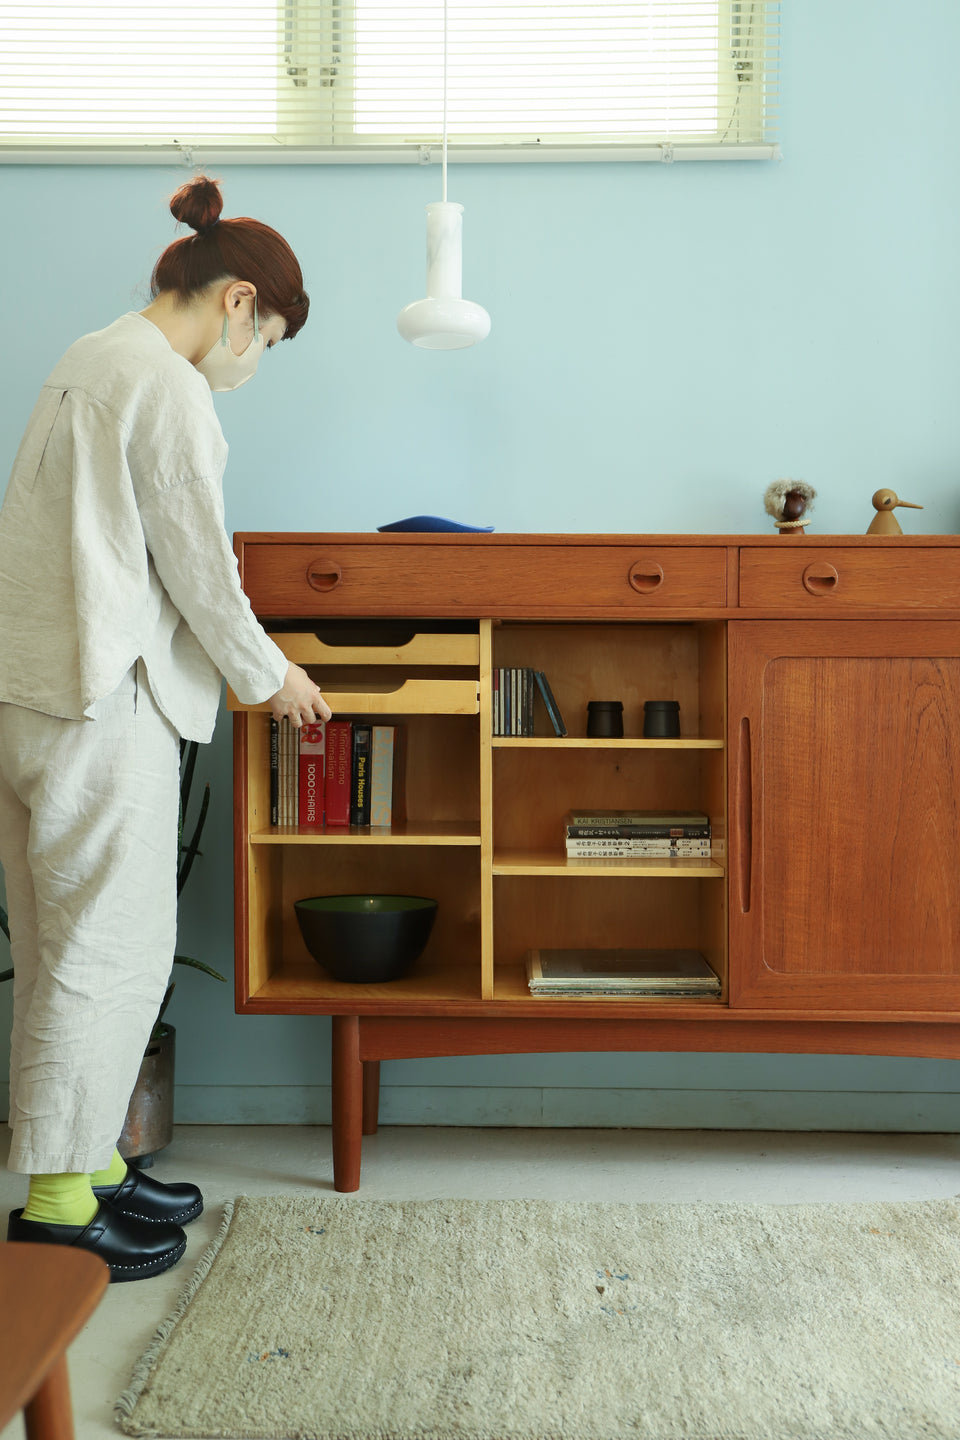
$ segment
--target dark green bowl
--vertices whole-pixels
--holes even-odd
[[[432,930],[438,906],[437,900],[416,896],[373,894],[314,896],[294,903],[301,934],[311,955],[334,979],[348,983],[380,983],[398,979],[406,974],[423,951]]]

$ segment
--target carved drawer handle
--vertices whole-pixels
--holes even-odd
[[[814,562],[806,567],[803,573],[802,582],[807,591],[813,595],[820,596],[830,594],[838,588],[839,582],[839,574],[834,566],[826,562]]]
[[[628,577],[629,584],[639,593],[644,594],[654,593],[663,583],[664,575],[662,568],[658,563],[640,562],[631,568]]]
[[[310,562],[307,569],[306,576],[309,585],[316,590],[322,592],[331,591],[341,584],[342,574],[340,565],[335,561],[321,558]]]

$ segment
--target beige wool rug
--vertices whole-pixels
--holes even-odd
[[[559,1203],[539,1201],[375,1201],[337,1197],[237,1199],[173,1316],[164,1324],[118,1405],[118,1421],[127,1434],[270,1440],[768,1440],[960,1440],[960,1204],[956,1199],[905,1203],[796,1205]]]

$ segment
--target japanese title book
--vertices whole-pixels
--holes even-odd
[[[699,951],[688,949],[583,949],[555,950],[539,949],[528,952],[526,968],[530,993],[539,995],[696,997],[719,995],[721,987],[719,978]]]
[[[711,858],[711,840],[692,840],[663,838],[633,839],[618,838],[579,839],[567,838],[565,846],[566,855],[571,858],[645,858]]]

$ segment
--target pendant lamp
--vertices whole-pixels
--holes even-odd
[[[482,306],[462,298],[462,205],[447,200],[448,0],[444,0],[443,57],[442,200],[427,204],[427,244],[426,297],[407,305],[398,315],[397,326],[402,338],[421,348],[440,350],[465,348],[485,339],[490,330],[490,317]]]

